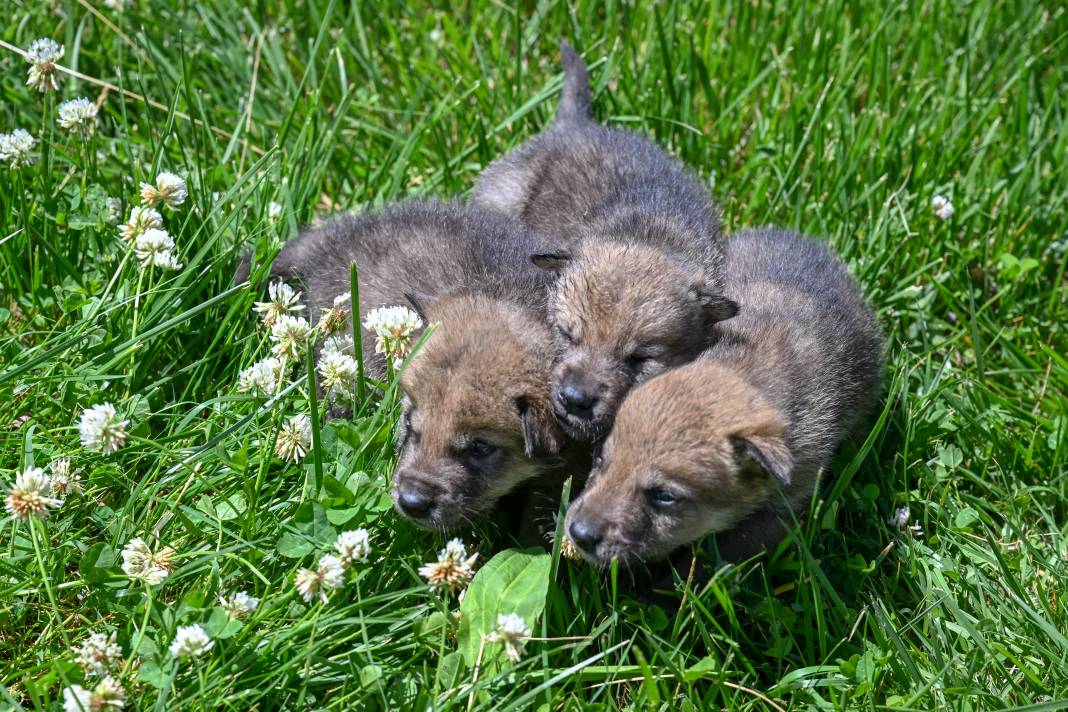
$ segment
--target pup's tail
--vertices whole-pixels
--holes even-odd
[[[585,64],[581,58],[566,40],[561,40],[561,56],[565,74],[562,92],[555,120],[558,124],[579,123],[591,120],[591,98],[587,68]]]

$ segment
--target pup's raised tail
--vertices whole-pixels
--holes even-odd
[[[562,92],[555,120],[559,124],[578,123],[590,120],[591,116],[591,99],[587,68],[585,64],[581,58],[566,40],[561,40],[561,56],[565,74]]]

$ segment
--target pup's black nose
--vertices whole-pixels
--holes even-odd
[[[583,520],[577,520],[572,522],[569,528],[569,534],[571,539],[578,547],[591,554],[595,553],[596,547],[602,538],[602,533],[599,527],[594,526]]]
[[[588,391],[580,386],[573,384],[568,384],[561,388],[558,397],[567,412],[574,416],[586,419],[591,418],[593,413],[593,408],[598,399]]]
[[[422,519],[428,516],[433,506],[433,500],[429,497],[417,491],[409,489],[402,489],[398,494],[398,504],[403,513],[414,519]]]

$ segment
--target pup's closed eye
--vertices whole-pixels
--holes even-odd
[[[665,489],[659,488],[648,488],[645,492],[646,499],[653,505],[659,508],[666,508],[678,503],[680,499],[676,494]]]
[[[470,442],[465,449],[465,453],[476,458],[485,458],[497,451],[499,447],[482,438],[476,438]]]

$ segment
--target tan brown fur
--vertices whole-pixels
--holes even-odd
[[[478,294],[448,295],[426,306],[425,317],[436,326],[424,345],[413,357],[401,380],[405,401],[399,436],[399,459],[394,475],[393,497],[399,511],[406,513],[402,498],[407,493],[433,501],[425,516],[412,517],[423,526],[445,529],[460,525],[492,509],[499,498],[520,484],[558,466],[563,438],[549,404],[548,376],[553,355],[545,348],[550,339],[548,329],[535,313],[516,304]],[[492,446],[493,452],[482,458],[471,453],[471,446],[477,439]]]
[[[877,402],[882,378],[883,339],[876,321],[844,265],[820,243],[788,231],[766,230],[742,232],[728,243],[728,295],[743,305],[739,316],[717,325],[718,339],[699,359],[636,386],[622,403],[585,490],[568,512],[566,528],[587,559],[602,566],[616,558],[629,565],[666,558],[673,550],[715,532],[724,532],[721,553],[732,559],[744,558],[780,540],[792,516],[801,513],[818,485],[819,475],[840,443],[858,430]]]
[[[553,373],[553,402],[564,429],[576,440],[593,441],[606,434],[620,400],[630,387],[669,367],[690,360],[710,345],[711,323],[732,317],[737,307],[722,295],[725,279],[720,214],[701,179],[649,139],[628,131],[601,125],[592,118],[587,66],[566,41],[560,47],[566,76],[557,117],[552,126],[522,146],[495,160],[479,177],[470,204],[505,214],[530,228],[556,252],[531,253],[534,264],[559,275],[548,320],[556,326],[564,358]],[[573,328],[591,335],[573,343],[567,338]]]
[[[695,358],[708,344],[711,326],[719,317],[707,300],[704,272],[658,248],[642,244],[590,239],[577,250],[567,269],[562,271],[550,300],[550,320],[554,323],[562,353],[553,371],[554,405],[558,417],[571,436],[584,440],[595,440],[607,431],[621,400],[633,385]],[[575,385],[590,396],[593,402],[590,412],[577,413],[568,403],[562,388]]]
[[[628,564],[659,560],[677,548],[712,532],[728,530],[778,497],[775,482],[745,457],[739,457],[739,443],[748,441],[786,461],[790,458],[782,414],[733,370],[714,363],[700,362],[677,368],[634,389],[621,408],[602,454],[602,465],[596,469],[580,499],[570,508],[568,525],[580,519],[601,530],[603,537],[595,552],[583,552],[592,562],[605,565],[615,557]],[[650,501],[650,492],[666,489],[680,500],[669,509],[660,508]]]

